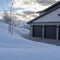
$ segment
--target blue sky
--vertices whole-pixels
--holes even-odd
[[[7,4],[11,4],[9,3],[13,0],[0,0],[0,12],[3,12],[4,10],[9,11],[10,10],[10,6]],[[14,11],[19,10],[19,9],[22,10],[24,9],[22,8],[13,8]]]
[[[8,7],[7,6],[8,2],[9,4],[11,0],[0,0],[0,11],[7,10],[9,9],[7,9]]]
[[[3,12],[4,10],[9,11],[10,10],[10,6],[7,4],[11,4],[9,3],[13,0],[0,0],[0,12]],[[12,9],[14,10],[12,11],[20,10],[24,10],[24,8],[22,7],[17,7]]]

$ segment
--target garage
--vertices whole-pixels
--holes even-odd
[[[33,19],[27,23],[30,25],[30,36],[33,37],[42,37],[42,39],[47,39],[60,40],[60,1],[58,1],[58,2],[47,8],[41,11],[36,12],[39,13],[39,16],[34,19]]]
[[[42,25],[34,25],[33,28],[33,37],[42,37]]]
[[[44,38],[55,39],[56,39],[56,27],[57,29],[56,25],[45,25],[44,28]]]

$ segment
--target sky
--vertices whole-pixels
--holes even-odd
[[[11,0],[0,0],[0,11],[8,10],[8,7],[7,7],[10,1]]]
[[[47,1],[50,2],[60,1],[58,0],[14,0],[14,4],[13,2],[14,6],[13,4],[13,10],[16,10],[14,11],[18,10],[27,11],[25,10],[37,11],[41,9],[42,9],[47,6],[49,5],[45,5],[47,4]],[[11,1],[13,0],[0,0],[0,11],[1,11],[8,10],[6,11],[10,10]],[[46,4],[44,5],[46,6],[39,4],[41,2],[45,2]],[[42,6],[44,7],[41,7]],[[40,6],[40,9],[39,8]]]
[[[57,1],[58,1],[60,0],[0,0],[0,13],[2,12],[3,13],[4,11],[9,12],[11,8],[10,9],[11,5],[12,1],[13,1],[13,6],[12,11],[16,13],[20,13],[20,16],[21,16],[21,15],[25,17],[25,16],[29,18],[28,19],[31,17],[29,16],[31,15],[27,16],[26,15],[25,11],[26,12],[29,12],[27,13],[31,12],[35,12],[40,11],[46,8]],[[1,16],[2,14],[0,14]],[[20,18],[21,18],[21,17],[20,17]]]

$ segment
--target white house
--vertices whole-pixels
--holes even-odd
[[[50,39],[55,39],[60,40],[60,1],[58,1],[58,2],[49,7],[42,12],[44,14],[42,14],[36,18],[29,22],[28,23],[30,26],[30,32],[32,37],[36,37]]]

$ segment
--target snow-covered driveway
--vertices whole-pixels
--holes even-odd
[[[14,33],[12,36],[8,31],[8,26],[6,24],[2,23],[0,23],[0,60],[60,60],[60,46],[58,46],[47,44],[42,43],[38,42],[28,41],[30,40],[25,39],[19,35],[14,32]]]

